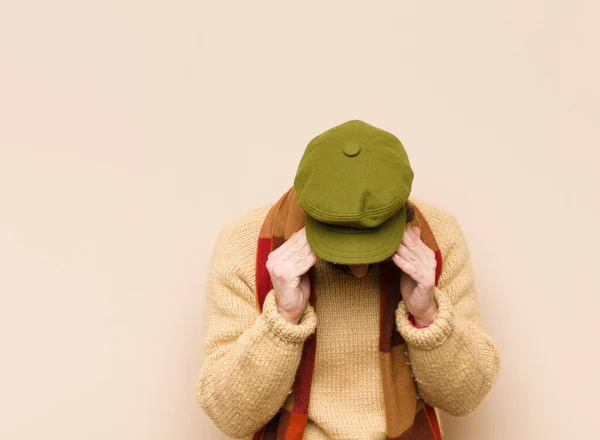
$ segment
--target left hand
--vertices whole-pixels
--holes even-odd
[[[437,263],[434,252],[420,239],[420,231],[418,227],[411,227],[407,225],[401,243],[392,257],[392,261],[402,270],[400,284],[403,300],[409,313],[413,316],[417,325],[422,326],[430,324],[437,316],[438,309],[434,297],[435,275]]]

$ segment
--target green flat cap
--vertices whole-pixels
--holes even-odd
[[[407,154],[401,142],[393,134],[359,120],[351,120],[328,130],[311,140],[302,157],[294,181],[294,187],[299,205],[306,214],[306,232],[309,245],[318,257],[337,264],[368,264],[380,262],[391,256],[400,244],[406,224],[406,207],[414,176]]]

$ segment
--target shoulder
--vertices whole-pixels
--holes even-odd
[[[430,227],[443,256],[447,254],[459,241],[464,240],[464,236],[458,219],[450,209],[422,199],[410,197],[410,199],[422,213]]]
[[[213,272],[221,274],[236,274],[243,277],[249,285],[253,285],[255,264],[258,237],[263,222],[269,210],[272,205],[265,205],[249,211],[227,222],[221,229],[216,243],[214,249],[212,260]]]
[[[272,205],[269,204],[256,208],[236,217],[225,224],[221,230],[221,236],[229,239],[233,238],[244,241],[256,241],[261,227],[268,212]]]
[[[442,268],[439,280],[438,287],[448,293],[454,304],[468,293],[473,294],[475,280],[471,260],[471,255],[466,238],[456,217],[449,209],[435,205],[430,202],[412,200],[422,213],[430,227],[440,250],[442,259]]]
[[[246,212],[230,220],[221,228],[217,242],[217,250],[233,246],[240,253],[247,253],[248,250],[255,250],[260,230],[268,212],[272,205],[265,205]]]

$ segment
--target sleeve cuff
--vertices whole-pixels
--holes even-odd
[[[282,339],[291,342],[297,343],[305,341],[314,331],[316,327],[317,321],[316,312],[312,306],[308,303],[297,325],[289,322],[279,314],[277,308],[276,297],[273,289],[267,295],[263,304],[263,316],[269,327],[272,331]]]
[[[411,318],[404,302],[401,300],[396,310],[396,321],[399,332],[409,345],[426,350],[434,348],[442,344],[451,333],[455,324],[452,303],[446,294],[436,286],[434,288],[434,298],[438,307],[438,314],[435,320],[427,326],[421,328],[417,327],[411,322]]]
[[[418,328],[427,328],[432,323],[422,326],[420,326],[416,324],[414,317],[412,314],[408,313],[408,318],[410,322],[413,326],[413,327]]]

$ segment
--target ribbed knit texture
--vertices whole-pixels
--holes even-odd
[[[213,255],[206,294],[206,332],[201,370],[197,382],[197,398],[200,405],[221,431],[233,438],[248,439],[286,404],[300,359],[303,342],[315,329],[319,328],[308,420],[304,437],[308,440],[340,439],[386,440],[386,427],[378,352],[379,320],[379,265],[372,265],[364,278],[358,278],[323,261],[317,261],[315,284],[319,294],[315,311],[309,304],[298,325],[290,324],[278,314],[274,292],[268,293],[262,315],[257,308],[254,290],[256,246],[259,231],[270,205],[255,210],[231,223],[221,232]],[[426,402],[453,415],[463,416],[472,412],[488,392],[497,374],[500,362],[498,352],[492,340],[483,331],[477,305],[476,288],[466,241],[458,223],[452,214],[432,204],[411,198],[427,219],[439,245],[444,263],[438,285],[434,291],[439,310],[437,319],[426,328],[418,329],[410,323],[404,303],[399,304],[396,314],[398,329],[408,344],[410,357],[419,393]]]

